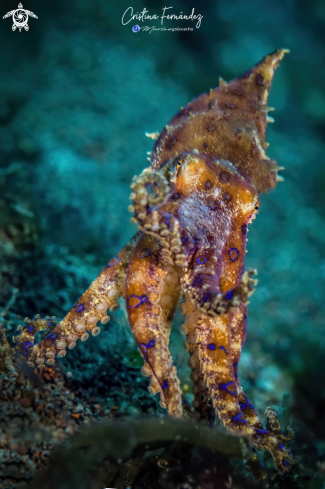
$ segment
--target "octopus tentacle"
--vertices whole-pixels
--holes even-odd
[[[281,430],[280,424],[278,420],[278,416],[276,411],[273,407],[268,407],[266,410],[265,414],[268,420],[267,423],[267,429],[268,429],[277,436],[278,439],[283,443],[287,443],[291,441],[294,435],[294,431],[291,426],[287,427],[288,434],[284,435]]]
[[[173,206],[165,202],[170,193],[170,188],[167,180],[161,173],[157,172],[148,173],[144,172],[140,177],[135,177],[131,186],[133,191],[130,196],[134,203],[129,208],[130,212],[134,212],[134,216],[133,220],[138,224],[140,230],[156,238],[162,246],[163,262],[172,265],[185,266],[186,262],[183,260],[187,257],[181,253],[182,240],[184,233],[175,214]],[[148,193],[148,187],[151,187],[153,194]]]
[[[266,450],[270,452],[278,469],[282,472],[286,471],[294,461],[289,454],[288,450],[283,447],[277,437],[269,431],[251,426],[243,414],[239,402],[236,380],[233,369],[231,349],[231,331],[230,320],[231,312],[213,318],[206,316],[204,327],[196,327],[196,342],[198,346],[198,355],[201,368],[204,375],[204,379],[209,389],[214,407],[222,424],[235,434],[246,436],[254,446],[261,450]]]
[[[178,416],[182,414],[182,395],[176,369],[173,365],[168,346],[171,327],[171,321],[180,297],[179,276],[177,268],[169,265],[163,265],[163,257],[160,243],[152,236],[143,234],[139,239],[132,256],[128,270],[125,288],[125,295],[130,324],[134,335],[145,362],[141,373],[152,378],[149,389],[152,394],[160,393],[161,407],[167,408],[171,415]]]
[[[263,430],[263,426],[252,404],[244,392],[239,382],[238,375],[238,371],[242,348],[246,339],[247,319],[247,306],[241,301],[240,307],[233,312],[230,317],[231,327],[231,353],[234,375],[237,388],[239,404],[242,412],[249,424],[254,427]]]
[[[18,342],[16,351],[24,354],[29,365],[44,368],[45,364],[50,365],[55,363],[55,355],[62,357],[66,355],[66,348],[73,349],[78,339],[85,341],[89,336],[88,331],[94,336],[99,335],[100,329],[97,325],[99,321],[105,325],[110,319],[106,309],[113,311],[118,308],[117,298],[123,294],[126,272],[131,254],[138,236],[137,234],[116,256],[112,258],[89,287],[60,322],[52,318],[48,321],[40,320],[38,316],[32,321],[26,321],[26,327],[19,329],[23,332],[14,339]],[[41,330],[46,330],[45,335],[39,344],[34,345],[34,340],[36,333]]]
[[[184,343],[185,350],[189,352],[190,356],[188,364],[192,371],[190,377],[193,383],[192,391],[195,397],[192,403],[193,407],[195,410],[195,418],[202,420],[208,420],[210,425],[213,425],[215,420],[215,411],[212,405],[210,394],[200,365],[198,353],[198,346],[196,343],[196,328],[198,325],[202,325],[203,317],[202,312],[198,310],[195,303],[187,296],[187,300],[180,305],[180,313],[186,316],[185,323],[180,326],[181,333],[186,336],[186,340]]]
[[[231,333],[232,359],[234,372],[238,393],[238,398],[242,412],[251,426],[261,429],[264,429],[256,411],[240,385],[238,377],[238,370],[241,353],[246,337],[247,321],[247,308],[242,302],[239,308],[231,315]],[[282,443],[286,443],[290,442],[294,434],[293,429],[289,426],[287,429],[289,434],[285,435],[281,432],[281,429],[275,409],[271,407],[268,407],[265,413],[268,420],[267,425],[267,429],[277,437]]]

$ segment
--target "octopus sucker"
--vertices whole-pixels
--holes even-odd
[[[282,435],[275,410],[268,407],[266,413],[268,421],[266,430],[257,413],[241,387],[238,376],[239,363],[247,328],[247,305],[257,283],[255,270],[244,270],[248,227],[259,212],[260,194],[273,189],[282,178],[277,174],[283,168],[267,156],[266,125],[274,120],[269,116],[268,98],[275,70],[287,51],[280,49],[269,55],[241,76],[229,82],[220,79],[219,86],[193,100],[173,117],[160,132],[145,134],[155,141],[153,151],[149,152],[150,166],[132,180],[129,209],[138,228],[138,233],[107,265],[62,320],[36,317],[19,328],[16,351],[27,359],[28,364],[41,368],[55,363],[55,356],[64,357],[69,349],[74,348],[78,339],[85,342],[90,334],[96,336],[100,333],[99,323],[105,325],[110,319],[109,313],[119,307],[118,298],[124,297],[132,331],[144,361],[142,374],[150,379],[149,392],[160,395],[160,404],[172,417],[188,416],[191,410],[182,396],[179,379],[169,349],[171,322],[178,304],[185,319],[179,330],[185,337],[184,348],[188,351],[194,398],[193,405],[195,417],[213,422],[216,414],[224,426],[235,435],[247,437],[252,445],[271,454],[278,472],[287,472],[295,461],[282,444],[289,441],[294,433],[289,429],[288,436]],[[41,343],[34,345],[35,333],[45,330]]]

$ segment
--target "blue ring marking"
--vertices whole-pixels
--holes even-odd
[[[193,286],[195,286],[201,282],[202,282],[202,277],[200,274],[195,280],[193,283]]]
[[[76,306],[76,311],[78,312],[82,312],[84,310],[84,306],[82,304],[78,304],[80,305]]]
[[[247,234],[247,230],[248,228],[246,224],[245,224],[243,225],[242,226],[242,231],[245,236]]]
[[[30,346],[34,346],[33,343],[29,342],[25,342],[24,345],[24,349],[23,354],[26,355],[27,355],[28,351],[27,353],[27,348]]]
[[[210,294],[208,293],[204,294],[204,295],[202,299],[203,302],[205,303],[208,299]]]
[[[43,338],[46,339],[48,338],[53,341],[57,336],[57,334],[50,332],[52,333],[50,333],[46,336]]]
[[[211,343],[209,344],[208,345],[208,349],[213,351],[214,349],[215,351],[216,345],[212,343]]]
[[[176,200],[177,199],[181,196],[180,195],[179,193],[175,193],[174,195],[173,193],[171,197]]]
[[[236,386],[234,382],[228,382],[227,384],[221,383],[223,384],[219,384],[221,385],[219,386],[221,390],[225,390],[229,393],[233,395],[237,395],[237,393]],[[233,392],[230,390],[228,388],[229,385],[233,386],[235,388],[235,392]]]
[[[254,407],[247,397],[246,398],[246,406],[251,409],[254,409]]]
[[[244,331],[247,332],[247,317],[245,317],[244,320]]]
[[[118,257],[114,257],[108,262],[107,267],[108,268],[109,268],[117,264],[120,260]]]
[[[132,27],[132,31],[135,33],[139,32],[141,28],[140,27],[139,25],[135,25]]]
[[[242,413],[240,413],[238,414],[232,418],[235,422],[241,422],[247,424],[247,421]]]
[[[238,363],[234,363],[236,364],[233,364],[234,375],[237,379],[238,377]]]
[[[166,379],[163,384],[163,387],[161,388],[166,389],[168,385]]]
[[[32,327],[34,326],[31,326],[28,328],[28,332],[32,332],[34,328]]]
[[[246,402],[245,404],[241,403],[241,404],[245,407],[241,409],[243,409],[247,407],[247,408],[254,409],[254,407],[249,400],[247,396],[245,396],[246,398]]]
[[[228,253],[231,260],[231,261],[235,262],[238,259],[239,253],[237,249],[233,247],[233,248],[230,249]],[[237,255],[233,258],[232,259],[233,252]]]
[[[202,230],[203,233],[207,238],[210,234],[206,227],[205,226]]]
[[[283,450],[283,446],[280,444],[279,446],[280,450]]]
[[[224,196],[225,200],[230,201],[231,199],[231,195],[229,193],[225,193]]]
[[[140,258],[144,258],[148,256],[149,256],[150,252],[151,251],[147,248],[145,248],[141,250],[138,254],[138,255]]]
[[[285,466],[289,466],[288,462],[285,460],[284,459],[283,463]]]
[[[228,300],[232,298],[233,292],[234,291],[230,291],[225,295],[225,299]]]
[[[266,430],[261,429],[257,429],[258,433],[265,434],[266,432]]]
[[[204,147],[206,148],[207,147],[207,143],[204,143]]]
[[[148,296],[144,295],[140,297],[136,295],[130,295],[128,298],[128,304],[130,308],[135,308],[139,307],[139,306],[147,301],[147,297]],[[133,306],[130,305],[130,299],[132,298],[137,298],[139,300],[138,304],[137,304]]]
[[[50,322],[46,324],[49,326],[52,326],[52,323]]]
[[[207,188],[211,188],[211,184],[212,185],[210,181],[207,181],[205,185]]]
[[[188,238],[187,237],[183,237],[181,240],[182,243],[185,243]]]
[[[224,346],[220,346],[219,349],[223,350],[227,355],[227,352]]]
[[[208,205],[209,205],[209,207],[211,210],[215,210],[217,207],[217,203],[215,201],[211,200]]]
[[[240,409],[243,410],[246,408],[246,405],[242,403],[239,403]]]
[[[207,257],[204,257],[203,261],[201,261],[201,258],[197,258],[197,263],[201,265],[206,263],[207,261]]]
[[[224,180],[229,180],[229,175],[226,173],[221,173],[220,176],[221,179]]]
[[[143,343],[139,345],[141,350],[141,346],[143,346],[145,349],[144,357],[147,362],[148,358],[148,351],[147,353],[148,348],[152,348],[154,345],[154,340],[150,340],[147,345]]]

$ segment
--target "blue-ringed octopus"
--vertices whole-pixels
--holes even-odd
[[[185,336],[185,348],[188,352],[194,396],[193,407],[197,418],[204,417],[208,406],[217,414],[221,423],[233,434],[247,437],[255,448],[270,452],[279,471],[287,472],[294,461],[284,443],[290,440],[293,432],[283,435],[274,410],[267,409],[268,425],[264,428],[254,408],[239,383],[238,368],[247,328],[247,305],[257,283],[255,270],[245,270],[246,239],[249,225],[258,213],[261,194],[275,187],[282,178],[278,176],[279,166],[266,155],[267,143],[265,137],[267,123],[274,121],[268,115],[267,101],[275,69],[287,50],[281,49],[269,55],[247,72],[228,83],[220,79],[219,87],[201,95],[179,111],[160,133],[146,134],[156,141],[150,157],[150,166],[133,179],[130,210],[139,229],[133,239],[111,260],[63,319],[35,317],[19,328],[16,351],[26,358],[29,365],[41,368],[55,363],[55,356],[64,357],[68,349],[74,348],[78,339],[85,342],[91,333],[94,337],[100,333],[99,322],[104,325],[110,320],[107,310],[113,311],[119,307],[117,298],[124,297],[132,331],[144,360],[142,373],[150,378],[149,392],[160,395],[160,404],[171,416],[180,417],[186,414],[179,379],[168,348],[172,319],[178,305],[185,319],[180,329]],[[46,329],[41,341],[34,345],[36,332]]]

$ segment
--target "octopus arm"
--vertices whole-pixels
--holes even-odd
[[[118,308],[117,298],[123,294],[125,278],[130,256],[139,235],[139,232],[115,257],[110,260],[106,266],[61,321],[52,318],[40,319],[38,315],[32,320],[26,320],[26,325],[19,327],[21,334],[14,339],[18,342],[15,351],[25,356],[30,367],[35,365],[41,368],[55,363],[55,355],[62,357],[66,355],[66,348],[73,349],[78,339],[84,341],[88,339],[90,331],[94,337],[99,334],[100,328],[96,325],[100,321],[103,325],[110,320],[107,310],[113,311]],[[34,339],[37,332],[45,329],[45,334],[40,343],[34,345]]]
[[[198,406],[203,401],[202,396],[206,395],[207,389],[211,398],[213,406],[222,424],[235,435],[247,437],[253,445],[260,450],[265,450],[270,452],[279,471],[285,472],[293,461],[287,449],[282,446],[280,440],[271,431],[263,429],[261,423],[254,420],[255,426],[251,424],[243,413],[233,365],[232,340],[232,330],[233,312],[229,311],[214,317],[207,316],[192,306],[186,306],[186,317],[185,324],[187,337],[186,342],[187,348],[191,355],[191,365],[193,369],[195,383],[193,388],[195,395],[194,407]],[[201,376],[199,382],[196,378],[197,374]]]
[[[247,308],[242,302],[239,308],[231,315],[231,349],[233,369],[238,393],[238,397],[241,410],[249,424],[254,427],[260,429],[264,429],[256,411],[240,385],[238,375],[238,371],[241,353],[246,338],[247,324]],[[288,428],[288,434],[286,437],[281,431],[280,424],[279,424],[276,411],[271,408],[267,408],[266,413],[268,420],[267,427],[281,442],[286,443],[292,439],[294,433],[290,426]]]
[[[182,415],[182,408],[181,391],[176,369],[173,365],[168,346],[171,327],[171,321],[178,303],[180,294],[179,277],[176,268],[165,263],[161,245],[155,237],[143,234],[139,239],[132,255],[127,274],[127,279],[125,285],[125,297],[131,328],[144,359],[144,366],[141,373],[152,378],[149,390],[152,394],[160,393],[160,407],[167,408],[170,415],[178,416]]]

